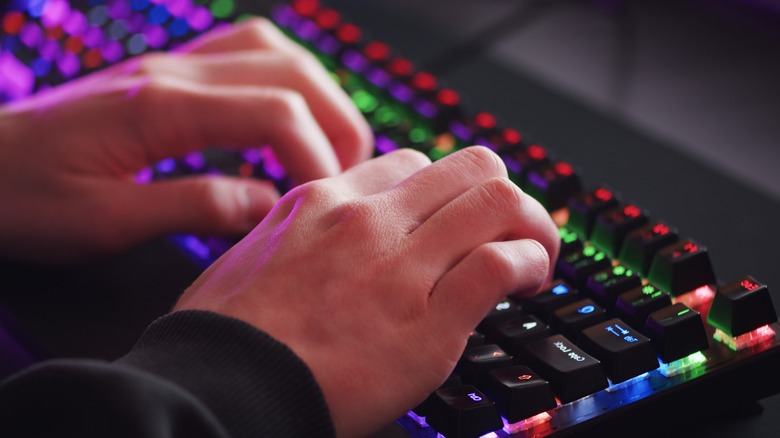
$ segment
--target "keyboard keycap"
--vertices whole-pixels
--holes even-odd
[[[726,284],[718,288],[711,305],[707,317],[707,322],[730,336],[735,337],[747,333],[767,324],[773,323],[778,319],[768,291],[768,287],[751,276],[746,276],[738,280]]]
[[[600,362],[582,350],[564,336],[560,335],[554,335],[547,338],[527,344],[523,347],[522,362],[534,370],[542,377],[550,382],[555,393],[562,403],[568,403],[608,387],[608,383]]]
[[[569,253],[561,256],[556,264],[556,269],[560,276],[575,287],[582,288],[586,285],[589,276],[601,270],[606,269],[611,266],[611,262],[604,252],[591,245],[586,245],[581,250]]]
[[[583,299],[558,309],[551,314],[550,323],[550,328],[554,331],[562,334],[570,339],[578,339],[580,332],[584,329],[607,319],[606,310],[590,299]]]
[[[659,357],[665,364],[688,356],[693,353],[709,348],[709,344],[701,316],[698,312],[681,303],[677,303],[654,312],[648,316],[644,332],[652,341]]]
[[[616,301],[615,312],[616,316],[623,320],[638,330],[644,330],[647,317],[653,312],[672,305],[671,297],[667,292],[659,290],[651,284],[647,284],[640,287],[635,288],[620,295]]]
[[[694,290],[698,287],[714,283],[716,280],[707,249],[689,238],[677,243],[659,250],[653,260],[648,276],[648,280],[663,290],[668,291],[674,297]]]
[[[601,213],[597,218],[590,239],[595,245],[604,250],[607,255],[611,258],[616,258],[620,251],[624,238],[630,231],[639,227],[647,223],[648,219],[647,213],[635,204],[628,204],[623,206],[614,208]]]
[[[544,321],[548,320],[550,313],[559,308],[578,300],[579,296],[577,289],[570,286],[563,280],[555,280],[552,284],[541,291],[536,295],[522,301],[523,308],[532,313]]]
[[[566,227],[577,233],[587,240],[590,236],[596,219],[599,214],[618,205],[618,201],[613,191],[604,187],[600,187],[588,192],[582,194],[571,199],[568,204],[569,210],[569,218]]]
[[[485,393],[496,403],[499,413],[510,423],[514,423],[551,409],[557,406],[550,383],[540,377],[527,366],[518,365],[491,371],[485,386]]]
[[[618,258],[621,263],[638,271],[645,276],[648,274],[653,259],[657,251],[664,247],[674,244],[678,241],[678,237],[677,230],[671,227],[664,222],[656,221],[629,232],[624,241]]]
[[[565,206],[569,199],[581,192],[581,186],[580,179],[571,164],[564,162],[556,162],[532,170],[528,173],[525,184],[523,188],[527,193],[536,199],[549,211],[555,211]]]
[[[591,296],[596,301],[610,310],[615,306],[617,297],[624,292],[637,287],[641,286],[641,278],[631,270],[622,265],[618,265],[596,273],[589,277],[586,288]]]
[[[601,361],[604,369],[612,383],[622,382],[657,368],[659,364],[652,344],[650,339],[641,334],[620,319],[614,318],[583,330],[578,345]]]
[[[487,433],[501,428],[503,423],[497,411],[494,403],[475,387],[470,385],[463,385],[438,390],[434,392],[426,419],[427,423],[447,438],[475,438]]]
[[[508,354],[497,345],[493,344],[486,344],[479,346],[469,347],[465,349],[457,366],[457,371],[465,382],[472,384],[479,385],[484,379],[490,370],[513,365],[513,357]]]
[[[492,330],[492,341],[499,345],[502,349],[512,354],[516,354],[520,349],[523,344],[549,336],[550,333],[546,325],[538,318],[530,314],[526,314],[500,323]]]

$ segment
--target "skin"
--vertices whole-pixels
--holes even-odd
[[[365,436],[401,415],[438,387],[454,368],[471,330],[498,301],[509,294],[532,295],[546,282],[558,249],[558,232],[543,208],[506,178],[506,171],[499,158],[487,149],[474,146],[432,164],[420,153],[404,150],[362,164],[341,175],[303,185],[284,196],[264,221],[236,246],[216,262],[187,290],[175,308],[210,310],[245,320],[285,343],[308,364],[323,389],[339,437]],[[353,415],[365,406],[372,406],[372,416]]]
[[[51,263],[70,262],[103,253],[121,251],[155,236],[178,232],[248,235],[206,270],[183,295],[173,310],[203,309],[242,319],[285,343],[309,366],[323,391],[339,437],[369,435],[420,402],[450,374],[462,351],[469,333],[498,300],[509,294],[532,295],[547,282],[560,247],[557,230],[542,206],[510,182],[501,159],[484,147],[469,147],[432,164],[423,154],[405,149],[368,161],[373,141],[369,127],[354,106],[317,62],[263,19],[204,35],[171,55],[146,55],[0,108],[0,199],[6,208],[0,211],[0,256]],[[214,145],[235,148],[271,143],[279,160],[300,185],[280,198],[271,185],[261,181],[210,176],[137,184],[135,173],[157,161]],[[360,416],[364,406],[372,406],[373,416]]]
[[[173,55],[152,54],[130,60],[100,72],[0,108],[0,198],[7,207],[0,211],[0,256],[54,263],[77,261],[98,254],[121,251],[150,238],[174,232],[232,235],[249,232],[266,214],[280,196],[269,183],[212,176],[140,185],[135,182],[136,172],[164,158],[175,157],[212,145],[241,149],[251,145],[272,144],[279,160],[298,183],[331,176],[370,157],[373,142],[371,131],[357,109],[314,58],[285,37],[269,22],[259,19],[238,26],[214,32],[192,42]]]

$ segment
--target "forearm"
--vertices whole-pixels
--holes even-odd
[[[48,362],[25,372],[0,385],[0,422],[5,430],[18,430],[30,435],[53,433],[57,435],[136,437],[178,436],[237,437],[333,435],[333,429],[322,395],[308,368],[283,345],[245,323],[207,312],[177,312],[153,323],[133,350],[115,363],[76,360]]]

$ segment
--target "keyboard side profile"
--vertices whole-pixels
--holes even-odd
[[[749,275],[734,279],[720,279],[710,263],[706,246],[669,224],[656,219],[637,203],[623,201],[618,191],[602,186],[589,187],[574,164],[554,159],[552,151],[525,138],[520,130],[498,125],[497,117],[487,112],[468,112],[457,91],[443,86],[435,76],[417,69],[412,61],[396,54],[388,44],[368,38],[361,29],[324,4],[314,0],[299,0],[276,6],[269,15],[285,33],[315,54],[349,95],[375,130],[377,155],[408,147],[420,150],[434,160],[474,143],[488,146],[502,157],[514,182],[546,206],[561,233],[562,253],[556,264],[556,281],[532,300],[505,299],[476,329],[452,377],[425,402],[397,421],[410,436],[565,436],[610,431],[623,427],[650,430],[663,418],[734,399],[744,403],[780,391],[772,376],[780,363],[780,348],[775,334],[779,328],[767,285]],[[176,9],[172,3],[90,1],[80,6],[90,23],[80,36],[86,39],[90,29],[101,29],[104,42],[72,52],[69,15],[52,25],[44,6],[24,3],[4,15],[3,55],[5,75],[17,79],[3,90],[8,100],[53,85],[147,50],[165,49],[218,24],[245,18],[251,7],[222,1],[188,3],[190,8]],[[282,192],[290,188],[284,171],[267,145],[230,153],[217,149],[165,160],[137,175],[140,182],[212,172],[273,180]],[[170,239],[200,266],[207,267],[236,241],[232,239],[184,235]],[[163,39],[130,30],[114,39],[111,23],[138,16],[167,33]],[[33,25],[60,44],[56,50],[34,42]],[[47,60],[47,50],[59,53]]]

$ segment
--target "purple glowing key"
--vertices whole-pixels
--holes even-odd
[[[115,62],[121,59],[124,55],[124,49],[122,45],[117,41],[112,40],[107,42],[100,50],[103,57],[108,62]]]
[[[153,48],[161,48],[168,40],[168,34],[164,27],[156,25],[152,25],[146,27],[143,32],[143,34],[148,45]]]
[[[95,48],[101,46],[105,40],[105,36],[101,28],[97,27],[91,27],[82,35],[82,40],[87,47],[91,48]]]
[[[86,18],[83,13],[77,10],[71,10],[69,14],[62,24],[63,30],[67,33],[71,35],[80,35],[86,30],[87,26],[87,22]]]
[[[20,31],[19,35],[22,42],[28,47],[33,48],[38,46],[42,42],[43,38],[43,33],[40,27],[35,23],[31,21],[27,21],[23,26]]]
[[[34,84],[34,77],[32,71],[25,65],[18,60],[11,53],[5,52],[0,52],[0,94],[4,94],[13,99],[29,95],[32,91]]]
[[[56,60],[57,66],[61,73],[66,77],[73,77],[79,72],[81,68],[81,64],[78,57],[76,55],[66,52],[65,52]]]
[[[47,28],[51,28],[63,23],[69,15],[70,11],[70,6],[68,2],[64,0],[49,0],[43,10],[43,15],[41,19],[43,24]]]
[[[113,0],[108,6],[108,15],[114,20],[121,20],[130,17],[132,10],[130,3],[124,0]]]
[[[186,17],[189,24],[194,30],[198,31],[202,31],[208,29],[213,23],[213,17],[207,8],[199,6],[194,8],[190,14]]]

